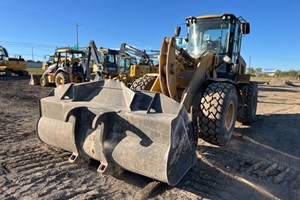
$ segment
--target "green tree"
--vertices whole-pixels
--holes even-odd
[[[257,67],[259,68],[255,68],[255,75],[257,76],[261,76],[263,74],[262,69],[263,68]]]
[[[297,77],[298,73],[296,70],[290,70],[285,73],[287,75],[285,76],[293,77]]]
[[[247,70],[247,74],[249,74],[253,76],[255,76],[255,69],[251,67],[250,66]]]
[[[273,75],[276,77],[281,77],[282,75],[282,71],[280,70],[276,70],[275,74]]]

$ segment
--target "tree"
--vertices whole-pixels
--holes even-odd
[[[247,74],[249,74],[253,76],[255,76],[255,69],[251,67],[250,66],[247,70]]]
[[[296,70],[290,70],[286,72],[285,71],[286,76],[293,77],[297,77],[298,73]]]
[[[259,68],[255,68],[255,75],[257,76],[261,76],[263,74],[262,69],[263,68],[257,67]]]
[[[281,77],[282,75],[282,71],[280,70],[276,70],[275,74],[274,72],[274,77]]]

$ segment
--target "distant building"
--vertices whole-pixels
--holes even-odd
[[[268,75],[269,76],[274,76],[277,70],[278,72],[278,69],[277,69],[263,69],[263,73]]]

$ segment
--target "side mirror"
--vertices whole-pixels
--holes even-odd
[[[174,36],[177,37],[179,36],[181,31],[181,27],[179,26],[177,26],[174,33]]]
[[[245,22],[241,24],[241,30],[242,34],[249,34],[250,32],[250,24],[247,22]]]

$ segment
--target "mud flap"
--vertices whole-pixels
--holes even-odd
[[[156,93],[133,91],[129,89],[122,83],[112,80],[96,81],[98,82],[83,83],[74,85],[70,84],[55,89],[51,96],[41,99],[40,103],[41,115],[38,122],[37,130],[39,138],[46,143],[73,153],[74,157],[81,156],[97,160],[101,163],[97,171],[100,173],[112,175],[123,169],[157,180],[164,182],[170,185],[176,185],[193,165],[195,161],[195,143],[190,119],[186,109],[176,102],[162,94]]]

